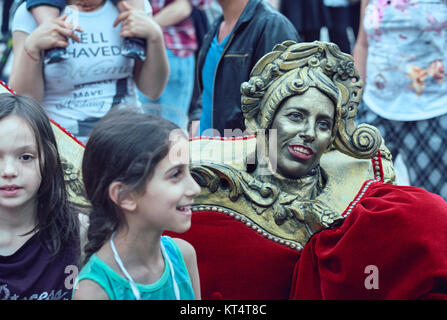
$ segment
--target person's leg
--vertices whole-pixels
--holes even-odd
[[[349,6],[350,16],[350,20],[349,18],[350,23],[349,23],[353,31],[355,39],[357,38],[360,20],[360,1],[359,1],[355,3],[354,3]]]
[[[447,201],[447,181],[445,178],[447,174],[447,146],[447,115],[420,121],[405,122],[405,134],[401,140],[404,160],[407,166],[411,185],[423,188],[429,191],[440,195]]]
[[[124,38],[122,46],[122,55],[136,59],[145,60],[146,58],[146,43],[145,39],[135,38]],[[144,0],[111,0],[116,6],[120,12],[124,12],[125,8],[122,3],[125,2],[131,6],[131,7],[139,9],[144,10]]]
[[[27,7],[34,17],[39,25],[45,22],[55,18],[59,16],[61,11],[65,8],[65,0],[47,1],[49,0],[27,0]],[[44,62],[48,64],[55,63],[62,61],[68,58],[68,56],[65,48],[54,48],[45,51],[44,56]]]
[[[332,25],[328,29],[330,41],[338,45],[341,51],[350,54],[351,52],[351,47],[348,36],[347,31],[348,25],[349,27],[350,12],[348,7],[328,7],[329,9],[330,15],[332,19]]]
[[[357,124],[366,123],[374,126],[379,130],[384,140],[386,146],[391,153],[395,171],[396,179],[395,183],[402,185],[410,185],[408,170],[406,163],[405,154],[401,148],[402,134],[405,130],[405,122],[389,120],[381,117],[369,109],[363,102],[359,107],[359,112],[356,121]]]
[[[388,148],[392,155],[394,159],[397,155],[399,151],[398,149],[398,145],[396,145],[396,141],[394,138],[396,134],[394,125],[387,120],[381,117],[374,112],[363,102],[358,106],[358,113],[356,119],[356,123],[359,124],[364,123],[369,124],[377,128],[380,132],[385,142],[386,147]]]
[[[146,112],[159,113],[159,115],[175,123],[183,129],[186,129],[188,121],[188,111],[193,92],[194,80],[195,60],[194,55],[182,58],[175,55],[171,50],[167,49],[167,54],[170,67],[170,75],[166,86],[160,98],[154,101],[139,93],[139,99],[143,104],[143,108]]]
[[[30,10],[35,7],[40,6],[49,6],[57,8],[60,12],[61,11],[65,8],[66,2],[65,0],[28,0],[26,1],[27,9]]]
[[[300,36],[302,36],[304,42],[312,42],[318,40],[320,40],[320,29],[316,30],[305,30],[300,32]]]
[[[124,9],[122,2],[125,2],[131,6],[131,7],[139,9],[144,10],[144,0],[111,0],[118,8],[120,11],[121,13]]]
[[[4,0],[2,11],[2,20],[1,31],[3,35],[7,35],[9,31],[9,21],[10,11],[13,1],[14,0]]]

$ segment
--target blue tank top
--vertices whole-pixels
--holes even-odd
[[[128,280],[124,278],[116,272],[95,254],[93,254],[87,263],[82,269],[78,277],[77,283],[85,278],[94,281],[102,287],[108,295],[111,300],[134,300],[135,296]],[[190,277],[181,253],[175,242],[169,236],[162,236],[161,241],[165,248],[166,253],[171,261],[174,269],[175,279],[179,289],[181,300],[194,300],[194,294]],[[135,283],[138,289],[142,300],[175,300],[176,298],[173,286],[172,276],[167,262],[165,257],[165,266],[164,271],[160,278],[154,283],[150,284],[143,284]]]

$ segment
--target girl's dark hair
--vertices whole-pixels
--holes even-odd
[[[63,169],[59,155],[55,136],[49,120],[43,108],[34,100],[25,96],[16,96],[8,93],[0,94],[0,120],[10,116],[18,116],[26,121],[34,134],[36,141],[38,150],[40,170],[42,181],[37,193],[37,223],[35,227],[31,232],[39,231],[39,237],[45,247],[49,250],[53,257],[60,253],[67,246],[79,246],[79,220],[70,206],[68,199],[68,194],[65,186]],[[79,253],[79,247],[75,252]]]
[[[92,254],[98,251],[115,230],[125,223],[121,210],[109,197],[109,186],[116,181],[122,182],[126,187],[125,192],[143,192],[147,181],[152,177],[156,164],[168,154],[170,145],[170,134],[180,129],[172,122],[150,114],[144,114],[128,108],[113,110],[97,123],[90,136],[85,149],[82,166],[82,171],[86,194],[92,209],[89,216],[88,241],[84,249],[85,253],[84,264],[88,261]]]

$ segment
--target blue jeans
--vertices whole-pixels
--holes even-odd
[[[38,6],[41,5],[47,5],[59,8],[62,11],[64,8],[66,4],[66,0],[26,0],[27,5],[27,9],[29,9],[32,7]],[[110,0],[115,4],[121,0]]]
[[[152,100],[143,95],[140,91],[138,94],[139,100],[142,104],[143,110],[146,112],[158,115],[173,122],[183,129],[187,129],[188,119],[188,113],[194,87],[195,58],[193,54],[187,57],[182,58],[175,55],[170,49],[166,49],[170,68],[170,75],[166,86],[160,98],[156,100]]]

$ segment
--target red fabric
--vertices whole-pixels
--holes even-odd
[[[202,299],[266,299],[270,300],[277,299],[288,299],[291,287],[293,271],[300,254],[298,251],[276,243],[263,237],[242,223],[221,213],[209,212],[193,212],[192,225],[190,230],[183,234],[166,233],[172,236],[182,238],[191,243],[196,250],[201,284]]]
[[[321,232],[313,237],[303,250],[295,271],[291,295],[292,299],[443,299],[447,299],[447,203],[440,197],[415,187],[401,187],[376,183],[369,189],[341,226]],[[371,273],[365,273],[365,268],[369,265],[377,266],[379,289],[366,289],[365,280]]]

